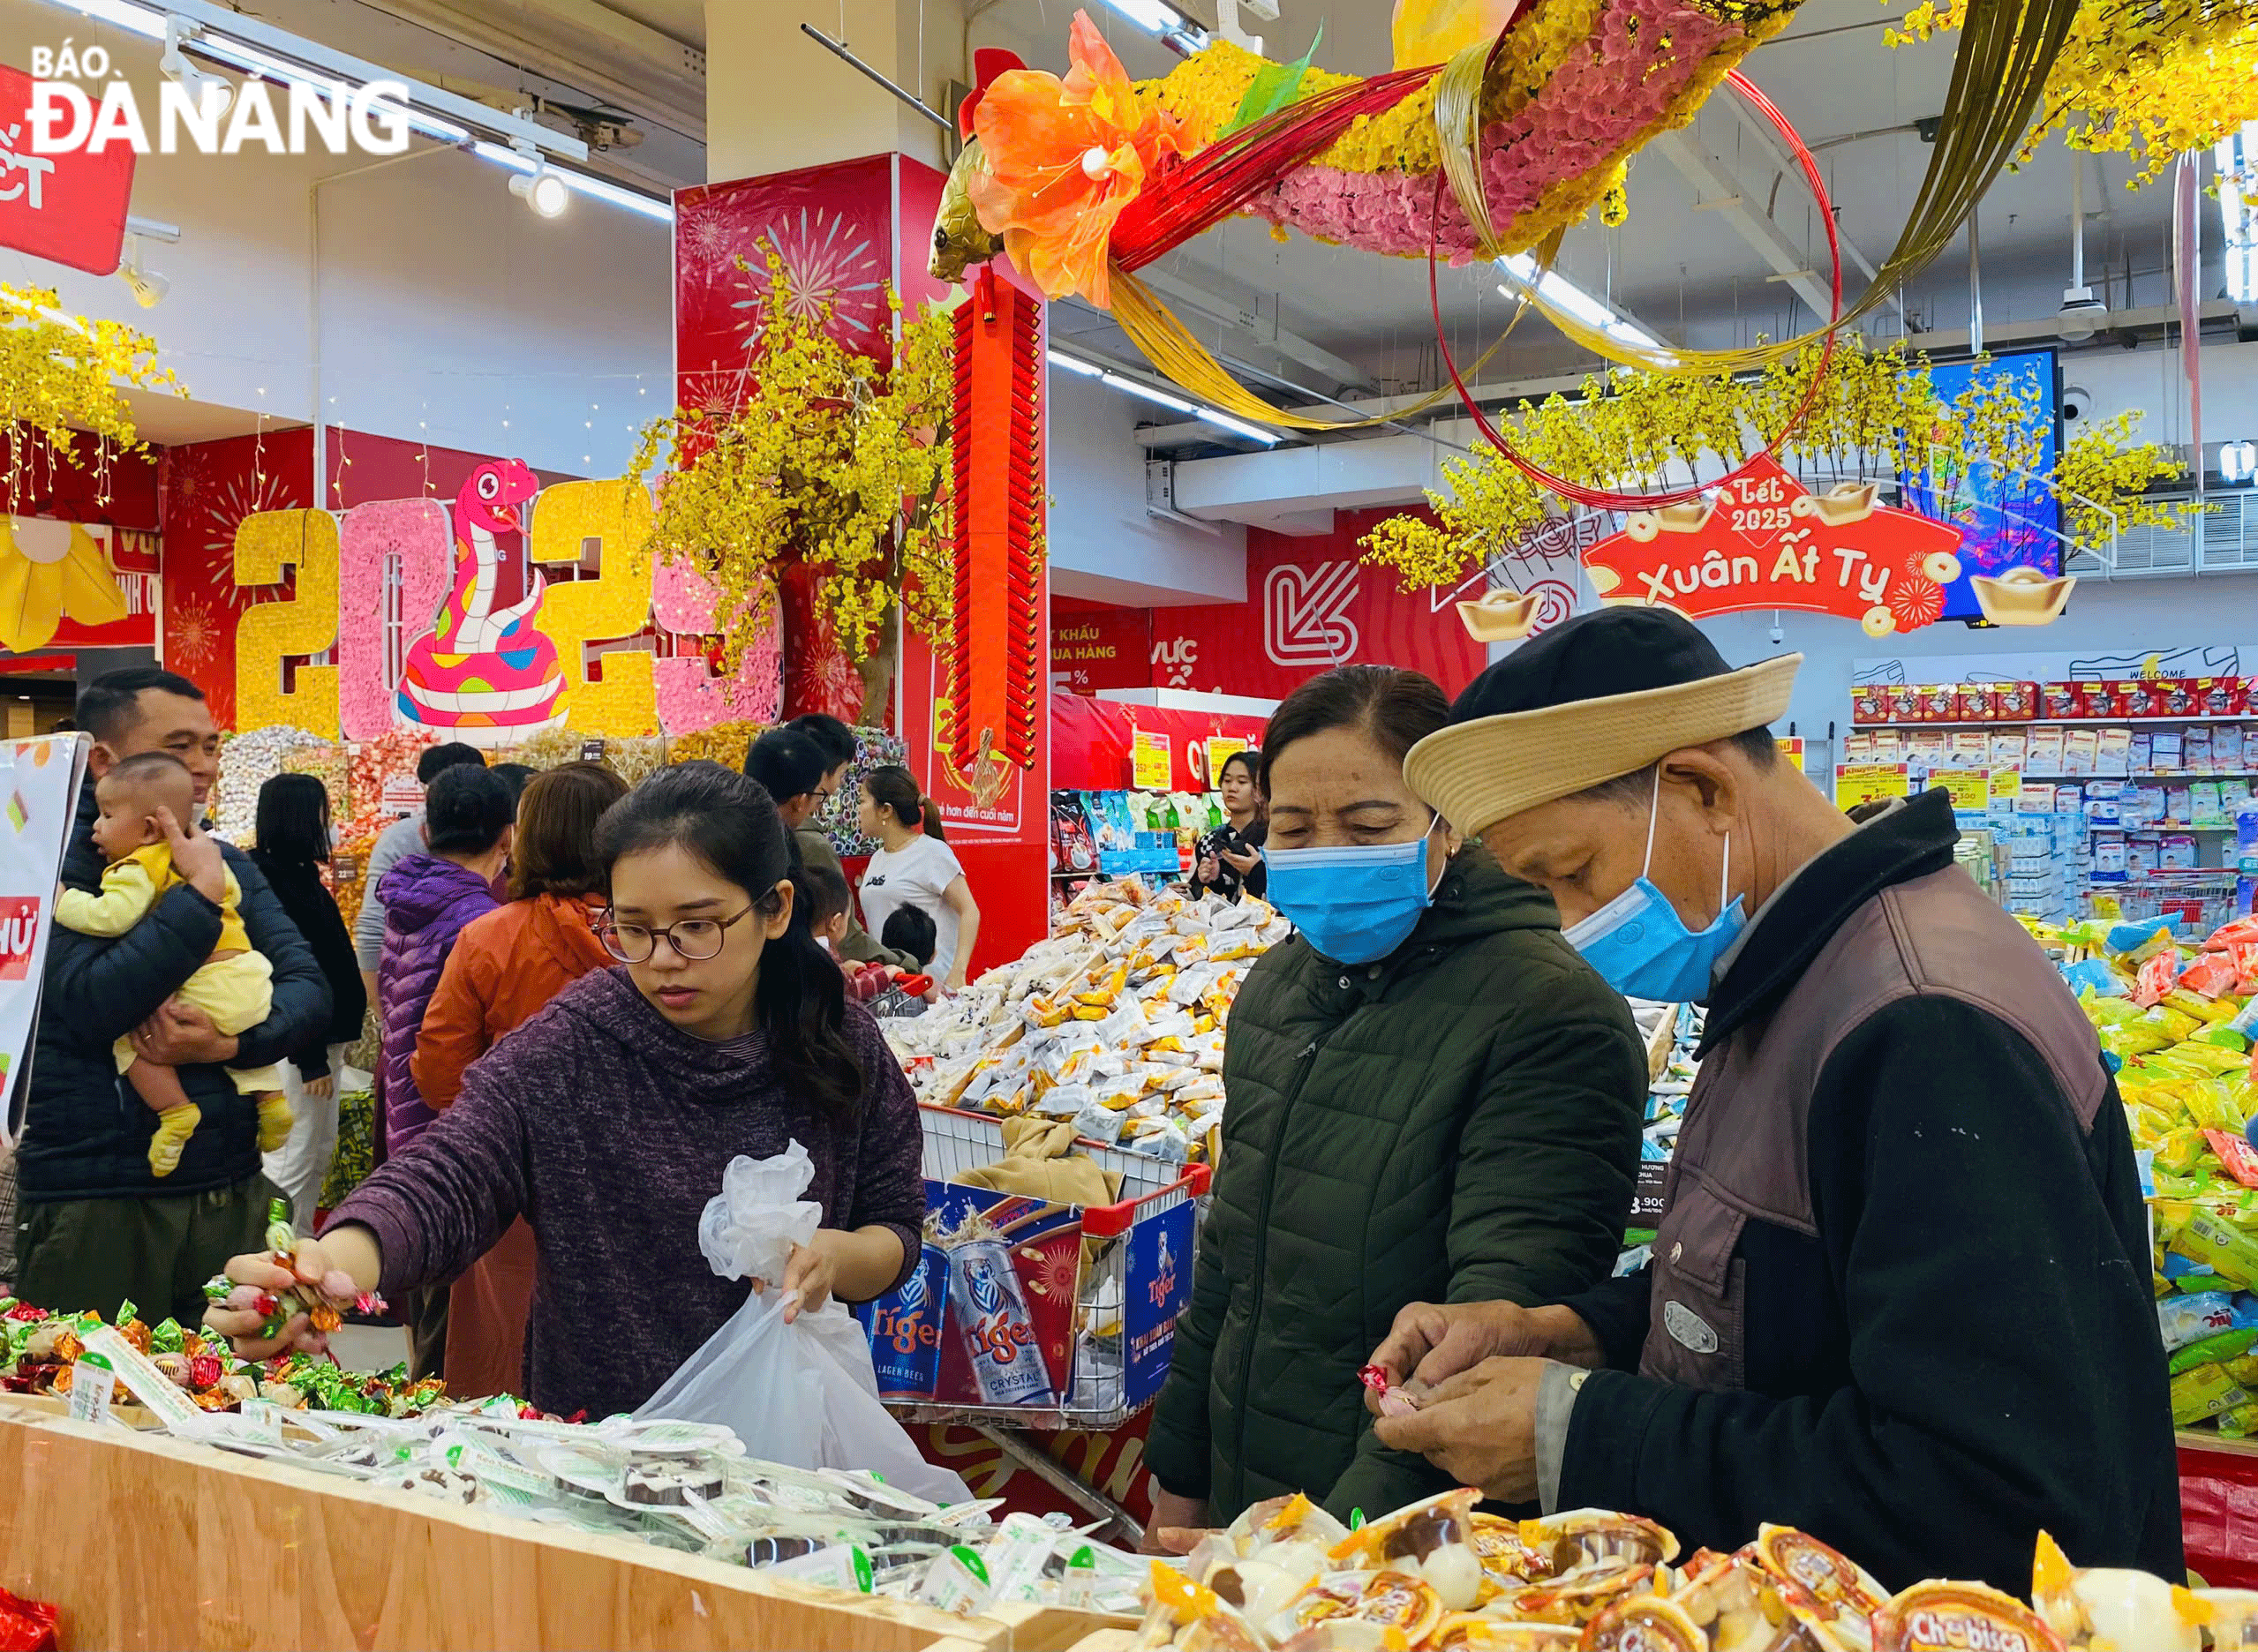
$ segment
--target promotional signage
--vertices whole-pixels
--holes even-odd
[[[1902,763],[1887,764],[1843,764],[1835,769],[1835,801],[1838,807],[1847,809],[1874,800],[1908,797],[1909,790],[1908,766]]]
[[[10,1097],[29,1055],[38,1009],[61,861],[74,818],[88,743],[78,735],[53,735],[36,739],[0,741],[0,1097]],[[12,1144],[11,1108],[0,1101],[0,1144]]]
[[[97,275],[107,275],[118,269],[136,164],[135,149],[118,142],[92,152],[34,153],[34,78],[17,68],[0,64],[0,245]]]
[[[1765,455],[1742,477],[1702,498],[1656,511],[1629,513],[1625,529],[1592,547],[1584,560],[1605,603],[1670,607],[1691,620],[1749,610],[1788,610],[1828,613],[1859,621],[1870,636],[1880,637],[1928,625],[1943,615],[1946,589],[1961,577],[1959,528],[1878,503],[1875,484],[1844,484],[1816,496]]]
[[[1380,664],[1418,669],[1455,695],[1487,664],[1487,649],[1468,635],[1449,603],[1438,604],[1426,589],[1405,591],[1393,571],[1365,563],[1361,537],[1396,507],[1336,511],[1332,530],[1319,536],[1291,537],[1256,528],[1247,530],[1246,602],[1158,608],[1152,611],[1152,686],[1280,700],[1309,678],[1343,664]]]
[[[1151,686],[1151,613],[1140,608],[1088,612],[1053,612],[1050,675],[1052,687],[1086,695],[1108,688],[1133,688]]]
[[[1140,729],[1133,733],[1132,751],[1133,785],[1138,790],[1166,790],[1170,788],[1172,771],[1172,747],[1169,735]]]

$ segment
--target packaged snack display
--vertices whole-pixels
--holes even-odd
[[[1258,1503],[1226,1532],[1210,1534],[1180,1565],[1150,1561],[1141,1581],[1145,1613],[1132,1648],[1240,1652],[2198,1652],[2207,1626],[2215,1648],[2240,1648],[2258,1618],[2258,1596],[2234,1590],[2190,1590],[2140,1572],[2074,1568],[2043,1532],[2036,1542],[2031,1605],[1982,1583],[1924,1581],[1892,1596],[1855,1561],[1801,1530],[1768,1524],[1730,1554],[1701,1549],[1680,1562],[1677,1539],[1649,1521],[1588,1509],[1517,1523],[1472,1511],[1476,1492],[1461,1490],[1411,1505],[1346,1534],[1300,1495]]]
[[[912,1021],[886,1024],[887,1036],[922,1101],[1009,1116],[1031,1112],[1073,1120],[1081,1134],[1136,1152],[1178,1160],[1209,1158],[1223,1112],[1222,1049],[1231,1002],[1253,960],[1291,934],[1289,922],[1261,899],[1155,894],[1131,880],[1093,884],[1066,906],[1056,934],[1010,965],[986,972],[964,993]]]

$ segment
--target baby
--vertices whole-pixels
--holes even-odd
[[[163,807],[182,822],[193,819],[193,785],[187,767],[167,753],[147,753],[119,761],[97,782],[94,842],[108,864],[99,895],[66,888],[58,890],[55,917],[64,927],[87,935],[114,939],[138,925],[166,890],[184,882],[174,869],[167,837],[154,815]],[[252,946],[238,911],[241,890],[232,872],[227,872],[219,945],[180,989],[177,997],[202,1010],[223,1035],[237,1036],[266,1020],[272,1009],[272,967]],[[201,1116],[173,1068],[139,1056],[128,1035],[113,1047],[118,1069],[159,1119],[147,1154],[154,1176],[171,1175]],[[279,1065],[252,1070],[229,1070],[239,1092],[257,1098],[261,1152],[281,1148],[293,1122]]]

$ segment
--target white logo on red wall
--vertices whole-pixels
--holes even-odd
[[[1196,639],[1180,636],[1168,642],[1155,642],[1151,651],[1151,665],[1165,671],[1168,680],[1162,686],[1172,688],[1185,688],[1191,686],[1193,671],[1196,663],[1198,646]]]
[[[26,979],[33,957],[41,905],[39,897],[0,897],[0,981],[19,981]]]
[[[1358,630],[1346,613],[1359,594],[1359,565],[1352,561],[1324,563],[1307,569],[1291,564],[1281,564],[1269,570],[1264,584],[1264,635],[1266,653],[1273,663],[1284,666],[1344,664],[1354,655],[1359,642]]]

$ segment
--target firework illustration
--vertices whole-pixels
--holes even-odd
[[[1922,570],[1920,557],[1909,558],[1908,563],[1887,596],[1887,605],[1900,630],[1910,630],[1931,623],[1942,614],[1944,595],[1940,587]]]
[[[199,597],[190,597],[173,605],[168,617],[164,633],[167,657],[175,665],[197,668],[211,663],[216,653],[220,633],[219,618],[211,606]]]
[[[208,448],[192,445],[166,449],[162,459],[161,517],[168,526],[194,512],[207,498],[213,484],[212,454]]]
[[[709,282],[728,267],[732,237],[728,225],[722,213],[710,205],[686,211],[678,240],[687,262],[701,278]]]
[[[262,512],[292,508],[290,492],[280,477],[271,473],[262,479],[239,470],[207,492],[201,529],[206,567],[216,576],[209,580],[222,606],[239,612],[249,604],[249,589],[234,583],[232,574],[235,538],[244,518]]]
[[[757,352],[765,333],[771,295],[763,240],[774,246],[787,277],[790,312],[802,319],[817,319],[829,306],[832,336],[850,347],[874,338],[883,317],[884,274],[869,232],[835,210],[802,207],[797,215],[770,223],[752,237],[744,270],[735,272],[734,284],[743,295],[728,306],[739,314],[734,330],[748,357]]]

